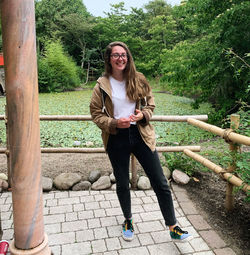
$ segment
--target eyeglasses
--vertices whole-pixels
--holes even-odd
[[[126,59],[127,58],[127,54],[123,53],[121,54],[115,53],[110,55],[112,58],[117,60],[118,59],[121,57],[122,59]]]

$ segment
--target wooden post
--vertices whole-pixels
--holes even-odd
[[[132,176],[131,185],[132,189],[136,189],[137,185],[137,176],[136,163],[136,159],[134,155],[132,153],[131,158],[131,168]]]
[[[35,19],[35,13],[34,0],[0,0],[2,29],[3,49],[5,60],[6,101],[7,102],[8,132],[9,150],[11,177],[13,213],[14,231],[14,238],[10,245],[10,251],[11,255],[47,255],[52,254],[48,245],[48,240],[47,236],[44,232],[41,169],[40,133],[39,120],[38,97],[37,63],[36,52]]]
[[[233,191],[234,185],[228,182],[227,184],[226,191],[226,195],[225,206],[226,210],[231,211],[234,207],[234,198]],[[229,143],[229,148],[231,152],[232,157],[232,161],[230,166],[228,167],[227,171],[231,173],[232,173],[235,171],[236,167],[236,154],[238,150],[238,145],[232,142]],[[230,127],[232,130],[237,130],[239,126],[240,116],[235,114],[232,114],[230,118],[231,122]]]

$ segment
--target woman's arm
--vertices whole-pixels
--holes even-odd
[[[117,124],[117,120],[107,115],[107,111],[103,111],[103,102],[99,83],[97,83],[94,88],[93,91],[90,104],[90,113],[92,117],[93,121],[98,127],[106,132],[113,134],[114,134],[118,131],[116,130]],[[106,97],[106,99],[105,102],[107,99]]]

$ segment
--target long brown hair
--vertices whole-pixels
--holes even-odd
[[[142,73],[137,72],[136,69],[132,55],[128,47],[125,43],[117,41],[114,42],[112,42],[106,47],[105,56],[104,54],[105,62],[105,71],[104,76],[108,77],[113,74],[112,73],[112,67],[110,63],[110,56],[112,52],[112,48],[115,46],[120,46],[124,48],[126,50],[127,54],[127,64],[124,70],[124,76],[126,80],[126,90],[128,98],[133,101],[136,101],[146,96],[150,90],[150,87],[145,77]]]

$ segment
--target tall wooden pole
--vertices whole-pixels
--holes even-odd
[[[7,104],[9,152],[11,176],[14,230],[14,239],[10,246],[10,251],[12,255],[33,254],[46,255],[51,254],[48,244],[48,238],[44,232],[42,188],[41,179],[40,129],[39,124],[38,93],[37,67],[36,50],[35,19],[34,0],[1,0],[1,13],[3,44],[3,49],[5,61],[6,97]]]
[[[233,191],[234,185],[230,183],[227,183],[226,192],[225,206],[226,210],[231,211],[234,207],[234,198]],[[230,165],[227,170],[228,172],[232,173],[235,171],[236,167],[236,163],[235,154],[237,153],[239,146],[236,144],[232,142],[229,143],[229,148],[232,154],[232,161]],[[239,126],[240,116],[235,114],[232,114],[230,118],[231,122],[230,127],[232,130],[237,130]]]

